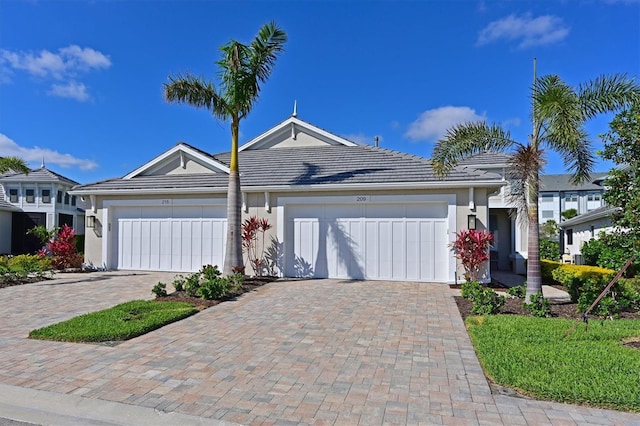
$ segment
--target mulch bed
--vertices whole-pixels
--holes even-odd
[[[0,281],[0,289],[3,288],[9,287],[26,284],[38,282],[46,280],[48,280],[51,278],[41,278],[32,277],[24,279],[13,281]]]
[[[554,301],[556,300],[549,300],[551,310],[552,314],[552,318],[564,318],[574,320],[580,319],[582,314],[577,312],[577,303]],[[522,299],[514,298],[507,295],[504,306],[503,311],[500,315],[514,315],[533,316],[530,312],[522,306]],[[454,296],[455,300],[463,321],[470,316],[475,316],[470,312],[473,306],[472,302],[459,296]],[[626,311],[620,313],[618,319],[640,319],[640,312]],[[625,342],[625,346],[633,347],[640,350],[640,338]],[[507,290],[498,285],[490,285],[489,288],[493,288],[496,292],[503,292]],[[590,320],[598,321],[602,319],[593,315],[589,315]],[[460,288],[460,285],[455,286],[451,284],[450,288]]]
[[[199,297],[193,297],[189,296],[183,291],[176,291],[164,297],[157,297],[155,300],[160,302],[165,301],[176,301],[189,303],[201,310],[214,306],[225,301],[233,300],[245,293],[253,291],[258,289],[264,285],[274,281],[278,279],[278,277],[266,276],[264,277],[246,277],[240,290],[237,291],[228,295],[222,299],[216,300],[206,300]]]

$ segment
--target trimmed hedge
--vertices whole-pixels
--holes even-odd
[[[558,281],[554,279],[553,275],[553,271],[559,267],[563,265],[563,264],[559,262],[541,259],[540,262],[542,282],[546,284],[550,284],[561,285]]]
[[[600,283],[606,283],[610,282],[616,272],[608,269],[592,266],[583,265],[563,264],[552,272],[553,278],[566,288],[571,298],[572,302],[577,303],[584,285],[589,281]]]

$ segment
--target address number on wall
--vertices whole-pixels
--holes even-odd
[[[162,199],[161,201],[161,205],[169,205],[173,204],[170,202],[173,200],[169,199]]]
[[[355,202],[365,202],[369,201],[369,197],[367,196],[356,196],[355,198]]]

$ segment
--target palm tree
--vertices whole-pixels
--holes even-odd
[[[0,157],[0,174],[6,173],[12,171],[19,173],[23,173],[27,174],[30,170],[26,164],[26,162],[20,158],[16,157]]]
[[[228,275],[243,267],[241,239],[241,204],[240,181],[238,158],[238,138],[240,121],[248,115],[258,98],[262,85],[270,76],[277,57],[282,51],[287,38],[286,33],[273,22],[262,26],[253,41],[248,45],[232,40],[221,47],[222,59],[218,60],[220,85],[216,90],[214,83],[187,73],[169,77],[169,82],[164,84],[164,96],[167,101],[189,104],[198,108],[206,108],[218,119],[231,122],[231,150],[230,171],[227,198],[227,241],[223,273]]]
[[[572,176],[572,181],[577,184],[589,178],[594,164],[593,152],[584,126],[588,120],[601,113],[616,111],[632,104],[640,99],[640,87],[635,80],[624,75],[603,76],[574,88],[568,85],[554,74],[535,78],[532,93],[532,114],[533,130],[526,144],[512,139],[510,133],[498,125],[481,122],[459,124],[448,130],[444,138],[436,143],[432,159],[435,171],[443,176],[449,173],[461,159],[486,151],[511,152],[512,156],[508,173],[512,182],[520,182],[521,191],[512,191],[518,216],[528,223],[528,249],[526,301],[532,295],[542,291],[539,251],[539,221],[538,214],[539,176],[545,163],[545,150],[553,150],[559,153]]]

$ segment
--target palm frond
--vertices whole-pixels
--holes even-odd
[[[249,46],[233,40],[222,47],[223,57],[218,63],[220,70],[221,89],[224,94],[228,104],[233,106],[241,118],[248,114],[259,95],[261,88],[260,84],[268,79],[278,56],[284,49],[284,44],[287,39],[286,33],[277,27],[274,22],[263,25]]]
[[[502,152],[518,144],[510,138],[510,133],[496,124],[489,125],[484,122],[467,123],[459,124],[448,130],[444,137],[437,142],[434,148],[432,159],[434,170],[439,176],[446,176],[457,164],[461,159],[486,151],[497,151]]]
[[[595,163],[593,150],[587,134],[583,129],[579,129],[579,135],[573,144],[565,143],[559,143],[555,145],[549,144],[554,150],[560,154],[563,159],[564,165],[572,176],[571,180],[573,184],[580,184],[590,179]]]
[[[640,86],[635,78],[630,78],[625,74],[617,74],[610,76],[601,76],[589,82],[582,84],[578,87],[578,92],[581,106],[585,119],[591,118],[600,113],[614,112],[640,102]]]
[[[546,142],[547,144],[555,146],[565,144],[574,145],[579,138],[580,132],[584,121],[579,101],[579,97],[573,88],[569,86],[557,76],[553,75],[539,77],[534,88],[533,101],[533,112],[534,120],[539,126],[539,134],[534,135],[534,145]]]
[[[0,174],[5,173],[12,171],[19,173],[23,173],[27,174],[30,170],[25,161],[20,158],[16,157],[0,157]]]
[[[576,183],[584,182],[590,175],[594,164],[593,153],[584,128],[586,118],[583,109],[579,94],[556,75],[542,76],[537,81],[533,96],[534,104],[534,117],[541,126],[540,134],[535,139],[539,145],[544,145],[562,155],[565,167],[573,174],[572,180]]]
[[[164,97],[169,102],[189,104],[198,108],[208,109],[218,118],[225,120],[229,118],[228,109],[225,101],[218,95],[212,82],[205,81],[204,79],[187,74],[182,75],[170,76],[169,82],[164,84]]]

